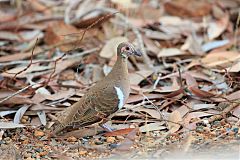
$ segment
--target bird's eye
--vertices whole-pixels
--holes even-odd
[[[129,51],[131,49],[128,47],[126,47],[126,50]]]

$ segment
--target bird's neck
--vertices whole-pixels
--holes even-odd
[[[120,76],[124,76],[125,77],[126,76],[127,78],[128,74],[127,59],[128,58],[117,57],[117,60],[115,64],[112,69],[111,74],[113,74],[113,76],[118,76],[116,77]],[[122,78],[123,78],[123,77],[119,77]]]

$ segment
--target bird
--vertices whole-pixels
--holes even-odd
[[[130,81],[128,71],[127,60],[129,56],[138,56],[138,57],[142,56],[142,52],[134,47],[131,43],[127,42],[121,42],[117,47],[117,59],[110,73],[98,82],[93,86],[81,97],[79,101],[75,103],[71,106],[56,114],[57,120],[52,126],[53,130],[53,135],[56,135],[68,128],[78,128],[85,127],[89,125],[97,123],[102,124],[107,121],[108,117],[123,107],[130,94]]]

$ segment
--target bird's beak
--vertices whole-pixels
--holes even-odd
[[[134,52],[134,55],[140,57],[142,56],[142,52],[138,49],[137,48]]]

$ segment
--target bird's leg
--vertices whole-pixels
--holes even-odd
[[[110,129],[112,128],[105,123],[110,120],[112,117],[113,116],[110,116],[106,118],[106,114],[102,113],[103,112],[98,112],[96,116],[97,116],[102,119],[99,123],[98,122],[99,126],[100,126],[105,130],[108,132],[112,132],[113,130],[114,129]]]
[[[108,132],[113,132],[113,129],[105,123],[104,124],[100,124],[100,126]]]
[[[108,132],[113,132],[113,129],[105,123],[110,120],[113,116],[108,116],[107,118],[103,118],[99,125]]]

